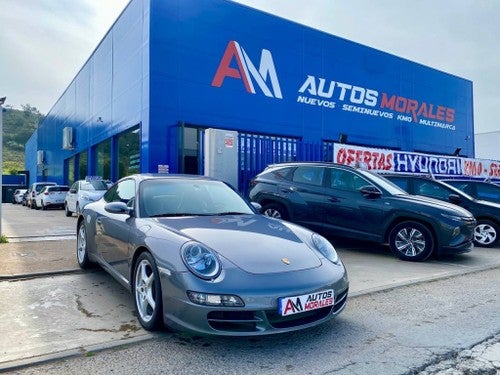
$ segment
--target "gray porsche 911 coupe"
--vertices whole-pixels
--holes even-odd
[[[77,257],[80,267],[87,268],[96,262],[133,294],[138,320],[146,330],[159,329],[163,324],[170,328],[201,334],[243,336],[267,334],[291,331],[314,326],[327,321],[340,313],[346,305],[349,284],[345,267],[331,244],[323,237],[298,225],[260,215],[256,204],[250,204],[224,182],[199,176],[140,174],[123,178],[111,187],[99,201],[88,204],[77,219]]]

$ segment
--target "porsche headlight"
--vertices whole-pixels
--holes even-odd
[[[220,262],[215,252],[202,244],[195,242],[189,242],[182,247],[181,252],[182,259],[189,270],[197,276],[203,279],[213,279],[219,274],[221,269]]]
[[[339,258],[333,246],[330,242],[320,235],[316,233],[315,233],[313,234],[312,235],[312,241],[317,250],[324,256],[332,262],[335,263],[339,263]]]

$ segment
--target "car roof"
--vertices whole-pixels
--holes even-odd
[[[135,174],[128,176],[124,177],[119,180],[123,180],[129,178],[133,178],[140,181],[157,179],[188,180],[197,180],[216,181],[220,181],[222,180],[210,177],[201,175],[181,174],[154,173],[142,173],[140,174]]]
[[[291,167],[302,166],[315,166],[332,167],[332,166],[353,170],[357,169],[356,168],[344,164],[340,164],[332,162],[316,161],[308,161],[306,162],[288,162],[276,163],[268,165],[266,168],[273,168],[291,166]]]
[[[459,182],[476,183],[481,184],[496,185],[494,182],[490,181],[483,181],[464,179],[441,179],[442,181],[449,182]]]

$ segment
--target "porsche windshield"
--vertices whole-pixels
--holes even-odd
[[[186,179],[156,179],[146,180],[142,182],[139,190],[139,200],[141,217],[160,217],[164,216],[168,217],[194,215],[217,215],[229,213],[234,214],[253,214],[254,212],[249,206],[238,194],[225,184],[219,181]]]

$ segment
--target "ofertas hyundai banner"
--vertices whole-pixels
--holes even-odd
[[[354,166],[355,165],[371,170],[382,172],[429,174],[439,177],[461,177],[500,179],[500,161],[481,159],[461,158],[463,157],[433,155],[401,151],[363,147],[340,144],[334,144],[334,160],[336,163]]]

